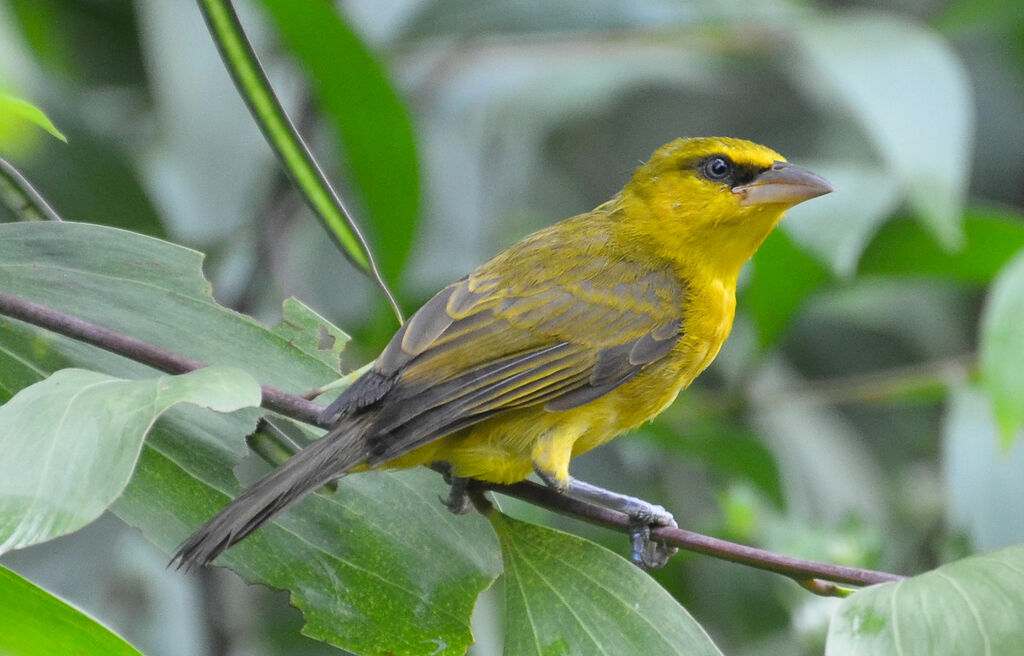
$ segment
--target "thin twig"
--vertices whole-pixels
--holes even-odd
[[[64,313],[0,290],[0,313],[98,347],[171,374],[180,374],[206,367],[207,363],[170,351],[135,338]],[[305,423],[325,427],[320,421],[321,405],[267,385],[262,385],[262,406]]]
[[[904,576],[885,572],[818,562],[788,556],[673,527],[659,527],[651,529],[651,537],[682,549],[781,574],[793,579],[816,593],[832,594],[823,586],[804,585],[808,580],[819,579],[861,586],[904,580]],[[625,514],[564,495],[531,481],[524,481],[509,486],[473,481],[471,488],[492,490],[571,517],[625,533],[631,532],[630,521]]]
[[[813,580],[817,579],[855,585],[865,585],[903,580],[902,575],[804,560],[715,538],[679,528],[659,527],[651,530],[652,538],[691,551],[783,575],[793,579],[811,591],[821,594],[834,594],[842,589]],[[0,290],[0,313],[93,345],[169,373],[183,373],[207,366],[203,362],[156,346]],[[490,490],[514,497],[565,515],[623,532],[629,532],[629,521],[625,514],[562,495],[548,488],[529,481],[508,485],[491,484],[474,481],[471,490]],[[263,385],[263,407],[308,424],[326,427],[320,417],[322,406],[295,395]]]

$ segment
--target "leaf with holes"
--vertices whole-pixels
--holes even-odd
[[[239,571],[247,580],[286,590],[308,620],[303,632],[357,654],[421,654],[445,646],[436,654],[462,655],[471,643],[470,618],[477,596],[500,572],[497,544],[487,523],[479,516],[455,517],[437,501],[446,490],[439,475],[423,470],[397,473],[364,473],[345,478],[334,495],[314,494],[224,554],[218,562]],[[294,393],[315,388],[337,377],[336,354],[325,357],[316,320],[296,334],[291,328],[273,330],[215,303],[201,269],[201,254],[158,240],[112,228],[70,223],[0,224],[0,289],[208,363],[242,368],[260,381]],[[242,489],[233,469],[245,453],[244,436],[254,428],[250,411],[219,415],[183,403],[164,414],[147,436],[132,479],[111,510],[168,553]],[[134,379],[154,376],[151,368],[17,321],[0,319],[0,394],[9,395],[60,368],[79,367]]]

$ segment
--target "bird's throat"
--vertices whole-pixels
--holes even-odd
[[[705,266],[713,269],[716,276],[722,279],[736,279],[742,266],[749,261],[782,217],[783,209],[758,212],[747,217],[742,227],[735,229],[720,229],[704,231],[698,236],[702,241],[701,247],[705,252],[714,253],[716,257],[708,258]]]

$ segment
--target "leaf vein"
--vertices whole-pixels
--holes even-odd
[[[598,649],[601,654],[608,656],[602,645],[591,632],[587,626],[572,607],[560,593],[558,589],[547,580],[537,567],[536,567],[528,560],[524,558],[524,564],[532,570],[537,576],[552,592],[575,619],[591,641]],[[513,548],[522,553],[516,545],[512,544]]]
[[[936,569],[934,573],[940,578],[945,580],[963,599],[970,611],[981,635],[985,646],[984,655],[991,656],[991,647],[990,640],[986,631],[980,614],[975,604],[966,593],[955,579]]]
[[[543,650],[530,607],[529,600],[524,589],[522,579],[514,562],[515,558],[513,554],[508,560],[507,563],[513,571],[517,587],[523,600],[524,608],[538,656],[542,656]],[[510,548],[514,548],[509,541],[504,541]]]

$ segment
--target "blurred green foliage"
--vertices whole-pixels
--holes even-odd
[[[377,255],[384,276],[393,280],[400,274],[413,242],[420,198],[419,172],[412,125],[400,100],[373,56],[340,15],[328,3],[262,0],[289,48],[300,60],[303,68],[310,76],[317,101],[340,134],[341,152],[358,186],[368,223],[376,227]]]
[[[1022,440],[1000,442],[1000,433],[1018,435],[1022,408],[1019,299],[1024,297],[1019,267],[1005,269],[1024,243],[1024,16],[1014,1],[814,2],[401,0],[349,0],[338,15],[361,39],[344,48],[302,37],[315,23],[282,24],[285,3],[240,3],[238,9],[281,99],[361,222],[407,312],[444,284],[531,230],[597,205],[620,188],[640,159],[675,136],[720,134],[754,139],[833,180],[837,193],[796,208],[746,271],[734,334],[713,367],[655,424],[577,460],[574,475],[667,505],[683,525],[797,555],[914,574],[970,552],[1024,543]],[[205,266],[218,300],[274,324],[285,296],[296,296],[355,336],[343,357],[350,369],[374,356],[395,326],[372,285],[345,261],[292,192],[232,86],[195,6],[109,0],[0,0],[0,87],[42,108],[69,138],[66,146],[46,137],[0,155],[12,160],[67,219],[107,224],[169,239],[209,253]],[[77,535],[61,539],[76,559],[115,563],[71,576],[58,570],[46,545],[6,555],[3,563],[103,618],[147,654],[174,653],[169,635],[195,635],[194,653],[337,653],[279,626],[286,599],[215,576],[181,581],[157,573],[163,562],[135,531],[111,528],[105,541]],[[700,557],[681,555],[655,576],[729,654],[820,654],[834,605],[775,577]],[[486,597],[476,617],[477,656],[501,651],[500,603]],[[509,503],[506,511],[584,535],[622,553],[622,538]],[[389,84],[408,112],[360,110],[345,103],[371,84]],[[365,141],[370,118],[396,141]],[[359,78],[367,57],[383,67]]]
[[[0,598],[6,611],[0,619],[0,646],[7,654],[59,653],[71,648],[83,653],[102,653],[114,656],[138,656],[139,652],[99,623],[77,609],[34,585],[7,569],[0,567]]]

